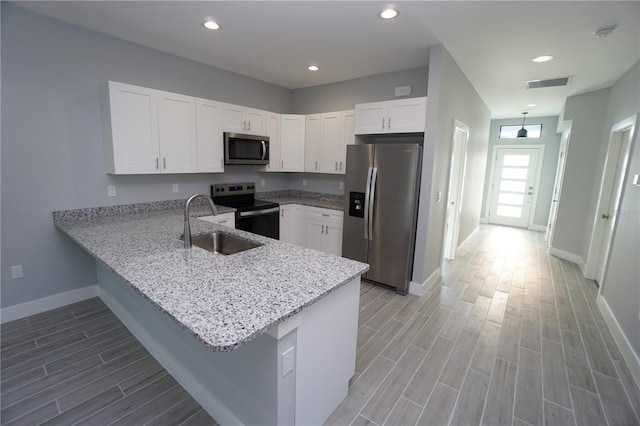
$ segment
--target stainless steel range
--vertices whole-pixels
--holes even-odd
[[[231,207],[236,209],[235,218],[236,228],[275,239],[279,239],[279,204],[262,200],[255,199],[255,183],[237,183],[235,184],[219,184],[211,185],[211,195],[216,205]]]

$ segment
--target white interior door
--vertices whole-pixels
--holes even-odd
[[[536,191],[535,185],[538,169],[539,148],[502,148],[498,147],[494,156],[493,175],[488,223],[522,227],[528,227],[532,204]]]
[[[610,147],[609,154],[612,161],[607,161],[605,175],[610,175],[614,178],[610,185],[603,186],[601,196],[601,204],[604,208],[599,212],[600,219],[604,221],[605,225],[601,243],[601,247],[596,276],[596,280],[599,284],[603,282],[607,262],[610,250],[612,237],[616,220],[616,214],[622,192],[622,186],[629,154],[630,130],[622,131],[621,144],[614,144]]]
[[[545,239],[549,248],[552,244],[558,205],[560,201],[562,185],[566,161],[566,153],[567,153],[570,136],[570,130],[562,134],[562,136],[555,181],[552,202],[550,208],[549,219]]]
[[[448,204],[446,213],[445,234],[444,258],[452,260],[455,259],[458,244],[459,230],[459,225],[463,195],[464,178],[465,174],[467,150],[467,146],[469,135],[469,127],[456,120],[453,139],[453,145],[448,195],[447,200]]]

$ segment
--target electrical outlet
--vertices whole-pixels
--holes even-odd
[[[263,187],[265,186],[265,181],[266,180],[262,179],[260,181],[260,186]]]
[[[173,184],[172,187],[172,192],[174,193],[178,193],[179,191],[179,185],[177,184]]]
[[[339,182],[339,189],[344,189],[344,182]]]
[[[112,185],[111,185],[107,187],[108,191],[108,196],[111,197],[115,197],[116,195],[116,187]]]
[[[284,377],[289,373],[294,370],[295,362],[295,351],[294,347],[290,347],[288,350],[282,353],[282,376]]]
[[[19,279],[24,277],[23,265],[15,265],[15,266],[11,266],[11,273],[12,279]]]
[[[307,181],[306,179],[302,179],[302,186],[306,187],[307,185]]]

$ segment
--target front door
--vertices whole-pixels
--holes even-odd
[[[528,228],[531,209],[536,191],[535,185],[538,166],[539,148],[497,148],[494,158],[493,175],[488,223]]]

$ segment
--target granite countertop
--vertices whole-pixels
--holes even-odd
[[[183,210],[172,205],[164,205],[165,209],[129,208],[116,207],[54,212],[54,222],[57,227],[193,336],[214,351],[229,351],[265,332],[368,270],[368,265],[358,262],[200,220],[196,217],[212,214],[202,206],[193,209],[191,223],[192,236],[218,230],[261,243],[260,247],[227,256],[212,253],[195,246],[189,250],[182,248]],[[219,213],[234,210],[220,207]]]
[[[308,206],[324,208],[341,211],[344,211],[344,205],[343,196],[339,195],[317,193],[301,191],[287,190],[285,191],[280,191],[256,193],[256,198],[277,203],[281,205],[294,204],[299,204]]]

